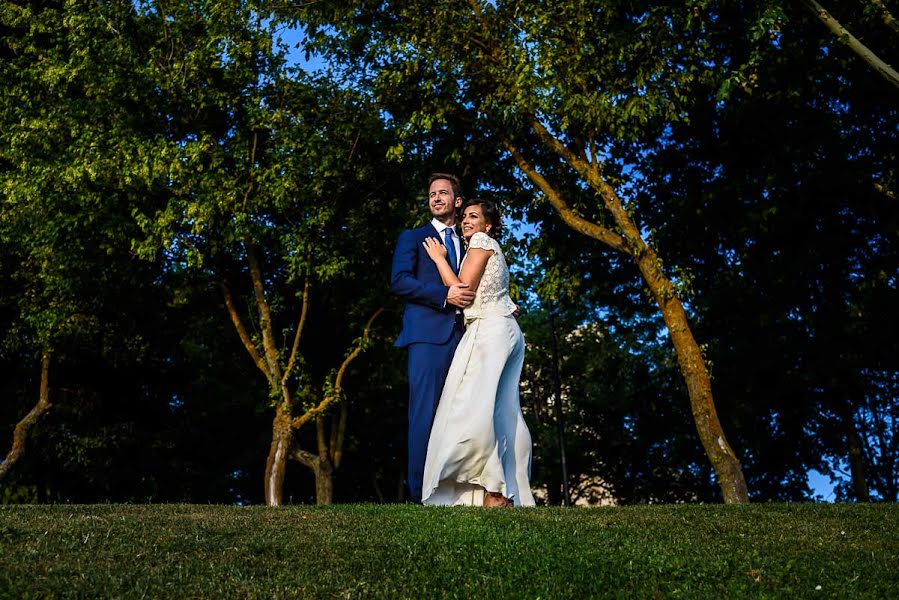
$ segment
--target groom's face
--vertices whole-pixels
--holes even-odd
[[[429,208],[432,216],[443,222],[448,216],[453,215],[459,206],[461,206],[462,198],[454,197],[452,184],[449,180],[443,179],[437,179],[432,182],[429,189]]]

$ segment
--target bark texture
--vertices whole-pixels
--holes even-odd
[[[14,430],[12,447],[2,463],[0,463],[0,482],[6,477],[13,467],[21,458],[25,452],[28,435],[31,429],[52,407],[49,398],[49,373],[51,360],[50,353],[46,351],[41,354],[41,374],[38,400],[36,404],[22,420],[18,422]]]
[[[275,507],[283,505],[283,485],[285,477],[287,461],[293,441],[293,428],[291,427],[289,415],[285,413],[283,406],[278,408],[273,423],[272,439],[265,469],[265,501],[267,506]]]
[[[679,366],[687,386],[695,425],[704,449],[713,466],[725,503],[732,504],[749,503],[748,489],[739,460],[727,440],[718,417],[712,393],[710,376],[700,349],[690,329],[686,314],[681,303],[674,294],[673,284],[661,274],[655,253],[648,248],[636,262],[661,312],[676,352]]]
[[[290,457],[312,470],[315,478],[316,500],[316,504],[321,505],[329,505],[333,503],[333,478],[335,467],[329,460],[320,458],[319,456],[310,452],[297,448]]]
[[[873,68],[887,81],[899,89],[899,73],[877,55],[850,32],[822,6],[814,0],[802,0],[804,5],[842,42]],[[885,22],[893,27],[892,15],[887,11],[884,16]]]

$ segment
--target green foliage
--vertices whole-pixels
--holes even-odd
[[[135,191],[130,181],[121,187],[117,174],[128,170],[135,150],[139,115],[130,111],[135,88],[122,89],[121,84],[141,62],[128,40],[117,34],[109,21],[129,25],[128,9],[107,4],[90,20],[77,9],[64,12],[54,5],[21,7],[8,3],[3,7],[4,47],[10,58],[1,62],[0,75],[5,83],[0,100],[0,199],[0,246],[4,246],[4,269],[11,273],[15,287],[18,316],[4,342],[9,351],[20,342],[34,341],[32,347],[52,349],[62,340],[91,334],[101,327],[96,315],[102,308],[104,283],[115,281],[123,267],[122,248],[133,228],[128,215]],[[108,65],[101,71],[90,68],[91,60],[102,60]],[[134,158],[145,165],[153,149]]]
[[[560,504],[561,473],[552,350],[552,334],[555,327],[561,389],[561,407],[569,485],[574,500],[589,504],[613,500],[618,503],[710,501],[716,497],[701,449],[692,436],[689,410],[684,391],[677,386],[676,366],[666,362],[667,353],[661,348],[641,344],[636,331],[613,326],[614,320],[590,310],[589,306],[552,303],[552,319],[547,308],[529,304],[520,321],[529,346],[522,378],[522,405],[535,442],[533,486],[546,489],[548,504]]]
[[[299,295],[308,276],[313,283],[310,315],[292,385],[301,406],[318,398],[376,305],[394,308],[345,380],[345,400],[353,407],[337,499],[393,500],[402,475],[406,393],[403,355],[388,344],[399,325],[398,307],[385,288],[397,231],[427,218],[421,184],[431,169],[461,173],[467,193],[500,201],[506,218],[527,219],[529,235],[502,241],[510,262],[517,265],[516,294],[528,310],[521,321],[528,335],[526,410],[537,444],[535,482],[557,486],[555,424],[549,400],[546,300],[558,310],[572,473],[604,481],[621,502],[709,498],[709,477],[691,433],[685,389],[630,262],[569,231],[503,153],[498,134],[511,138],[568,199],[575,213],[609,228],[613,221],[592,189],[529,133],[527,116],[537,115],[567,148],[597,162],[664,263],[658,265],[684,300],[707,362],[714,361],[716,403],[758,499],[807,498],[806,471],[814,467],[843,482],[850,424],[866,435],[865,458],[874,498],[895,498],[897,459],[883,425],[895,411],[897,268],[897,107],[895,93],[798,4],[768,1],[668,3],[584,1],[258,3],[221,0],[204,3],[5,3],[0,13],[0,321],[4,439],[37,397],[36,355],[52,348],[55,409],[37,430],[33,447],[6,499],[257,501],[269,399],[224,313],[216,280],[231,283],[239,313],[249,322],[258,314],[246,264],[248,247],[257,250],[283,362],[299,317]],[[871,2],[826,7],[891,64],[899,63],[894,34]],[[310,50],[328,60],[328,77],[314,77],[291,65],[276,36],[286,22],[302,27]],[[292,473],[285,497],[308,499],[308,482]]]
[[[275,34],[281,26],[255,3],[222,1],[199,5],[187,2],[60,6],[55,3],[3,7],[3,78],[0,165],[0,252],[4,359],[23,358],[44,348],[55,349],[51,394],[61,403],[35,435],[27,468],[54,472],[55,486],[46,499],[159,497],[238,500],[253,494],[227,489],[222,479],[247,470],[242,453],[257,451],[254,429],[238,433],[218,419],[254,424],[247,386],[235,378],[259,378],[236,365],[247,361],[211,281],[231,281],[241,316],[255,307],[246,264],[248,247],[257,253],[281,346],[289,347],[299,314],[298,294],[307,278],[312,280],[311,317],[292,384],[311,396],[344,352],[386,290],[390,245],[404,222],[394,216],[405,208],[406,191],[393,170],[381,167],[386,139],[379,116],[359,95],[289,66]],[[183,445],[214,447],[207,434],[198,433],[203,420],[244,444],[225,459]],[[118,455],[143,455],[147,484],[122,485]],[[16,423],[38,387],[21,388],[14,381],[16,403],[3,413],[3,423]],[[185,483],[175,490],[158,466],[167,459]],[[218,478],[209,474],[204,468],[213,460],[221,461]],[[106,382],[91,378],[105,368],[113,369]],[[193,370],[198,380],[194,385],[181,369]],[[165,441],[139,445],[157,434]],[[224,396],[210,406],[209,393]],[[213,313],[226,328],[203,316]],[[70,476],[81,473],[83,485]]]
[[[637,197],[638,212],[654,227],[654,241],[669,263],[692,274],[690,305],[706,359],[715,363],[716,398],[738,448],[746,448],[742,458],[752,488],[763,498],[796,498],[804,494],[808,468],[828,469],[819,461],[828,454],[837,470],[846,466],[849,430],[846,409],[859,423],[873,419],[869,410],[889,408],[866,399],[880,397],[874,373],[897,373],[893,341],[875,332],[893,328],[894,315],[884,307],[899,301],[895,278],[888,284],[877,275],[886,263],[894,273],[899,260],[897,205],[873,183],[895,180],[899,112],[889,87],[850,55],[835,51],[824,29],[801,8],[768,3],[716,23],[716,44],[727,51],[734,70],[741,64],[758,65],[751,95],[736,91],[723,101],[715,84],[695,87],[688,120],[673,124],[665,138],[640,157],[643,190]],[[871,448],[870,481],[882,479],[873,459],[879,452]]]
[[[496,143],[496,134],[502,134],[538,156],[537,169],[554,176],[558,157],[545,157],[528,133],[528,118],[536,115],[570,150],[603,165],[604,174],[613,180],[620,175],[616,145],[640,143],[644,137],[661,135],[666,124],[686,119],[692,88],[715,78],[717,65],[709,23],[718,17],[708,3],[690,2],[688,7],[647,3],[564,1],[544,3],[517,2],[463,3],[319,2],[296,11],[308,24],[308,47],[325,53],[346,70],[346,77],[368,91],[393,115],[404,138],[449,127],[483,127],[481,135]],[[606,215],[592,194],[566,195],[573,208],[588,219],[603,220]]]
[[[441,509],[406,506],[356,506],[277,509],[179,505],[0,507],[0,596],[114,595],[124,597],[313,597],[330,596],[470,598],[490,594],[519,597],[624,597],[679,596],[702,597],[889,597],[897,584],[897,543],[894,535],[899,519],[895,505],[797,505],[769,504],[745,507],[701,506],[515,510]]]

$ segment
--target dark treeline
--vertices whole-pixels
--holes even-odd
[[[0,202],[0,502],[393,502],[403,500],[406,412],[405,354],[393,347],[402,308],[386,289],[393,246],[401,230],[426,220],[425,183],[430,170],[461,174],[467,195],[495,199],[518,224],[504,238],[528,346],[521,400],[535,442],[534,483],[547,503],[562,503],[561,432],[572,502],[810,500],[809,470],[831,476],[838,500],[896,500],[899,486],[899,322],[899,87],[880,65],[899,65],[896,2],[840,2],[823,8],[864,46],[834,34],[811,2],[402,2],[362,0],[308,3],[174,2],[8,2],[0,12]]]

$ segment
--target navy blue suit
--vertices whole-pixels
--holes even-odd
[[[408,348],[409,408],[408,460],[407,481],[412,499],[421,502],[423,476],[428,440],[436,409],[453,355],[465,328],[456,323],[456,307],[446,302],[448,287],[443,284],[436,266],[422,246],[427,237],[442,238],[431,223],[423,227],[404,231],[399,238],[392,263],[391,290],[406,302],[403,318],[403,328],[394,345]]]

